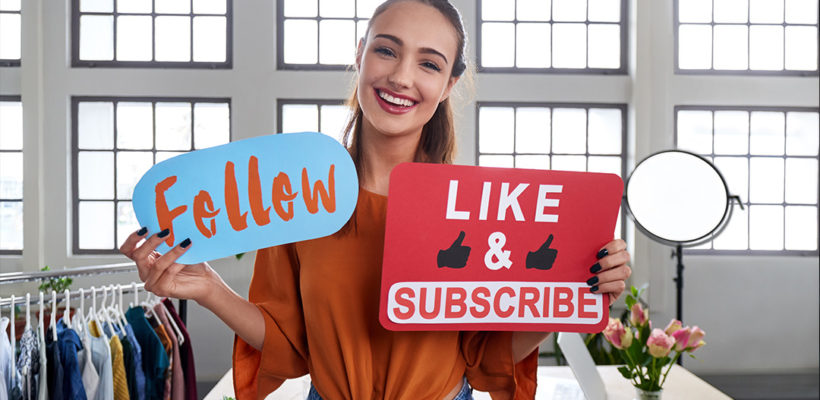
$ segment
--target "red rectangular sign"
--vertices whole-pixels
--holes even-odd
[[[608,322],[608,301],[603,295],[590,293],[586,281],[593,276],[588,270],[596,261],[596,252],[612,239],[624,184],[617,175],[610,174],[407,163],[395,167],[391,175],[388,203],[380,305],[380,321],[385,328],[392,330],[502,330],[600,332]]]

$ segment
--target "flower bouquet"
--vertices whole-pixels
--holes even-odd
[[[683,353],[691,353],[706,343],[702,340],[706,332],[697,327],[683,327],[681,321],[672,320],[664,330],[653,328],[649,317],[649,310],[642,307],[639,301],[640,292],[633,286],[626,298],[626,304],[630,311],[628,326],[624,326],[620,320],[611,318],[603,333],[604,337],[620,354],[626,365],[617,369],[625,378],[631,380],[641,399],[659,398],[663,385],[672,366]]]

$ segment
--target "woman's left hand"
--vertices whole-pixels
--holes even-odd
[[[597,255],[599,261],[590,268],[592,275],[587,282],[591,287],[592,293],[609,293],[610,305],[615,302],[624,291],[626,287],[625,281],[631,274],[631,269],[627,264],[630,260],[630,255],[626,248],[626,242],[620,239],[617,239],[610,242],[599,251]]]

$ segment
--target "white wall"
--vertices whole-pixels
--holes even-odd
[[[70,95],[231,97],[232,101],[232,136],[237,139],[275,132],[275,98],[344,98],[353,76],[345,72],[300,72],[275,70],[275,1],[259,2],[234,1],[234,69],[229,71],[142,69],[70,69],[69,1],[24,0],[23,68],[0,68],[0,94],[22,94],[24,103],[25,145],[25,249],[22,257],[0,256],[0,272],[36,270],[47,264],[53,267],[91,265],[124,261],[123,257],[70,255]],[[672,60],[674,50],[671,0],[630,0],[630,74],[625,76],[510,74],[483,74],[477,77],[474,91],[463,86],[458,116],[459,163],[474,164],[475,101],[532,101],[628,103],[629,163],[672,145],[674,105],[715,105],[818,106],[818,78],[674,75]],[[754,371],[785,372],[818,369],[818,257],[764,257],[686,256],[685,321],[706,328],[708,346],[699,351],[699,361],[687,361],[686,366],[694,371],[729,373]],[[674,266],[668,247],[655,244],[639,234],[633,234],[634,284],[649,282],[652,316],[657,324],[665,324],[674,313]],[[200,380],[216,379],[229,368],[232,333],[214,317],[195,305],[190,305],[190,324]],[[250,278],[252,254],[240,261],[225,258],[211,264],[238,293],[246,293]],[[462,12],[470,38],[476,38],[476,13],[474,0],[454,0]],[[81,284],[111,280],[127,283],[132,277],[108,277],[77,282]],[[3,287],[3,294],[27,291],[28,287]],[[470,53],[475,55],[475,41],[470,40]]]

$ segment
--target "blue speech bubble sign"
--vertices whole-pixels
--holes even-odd
[[[139,223],[155,233],[169,227],[171,233],[156,250],[164,253],[188,237],[193,245],[176,261],[187,265],[281,244],[317,238],[335,233],[348,221],[356,205],[358,196],[358,178],[354,164],[347,150],[331,137],[320,133],[306,132],[260,136],[183,154],[154,165],[137,183],[132,198],[133,206]]]

